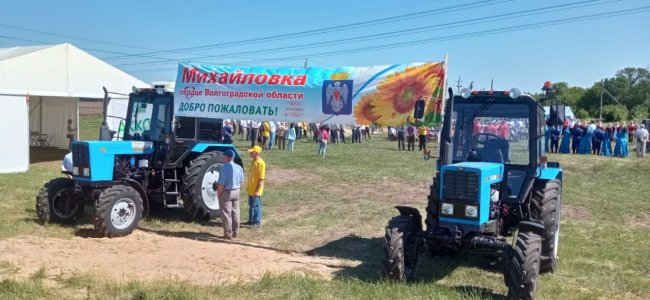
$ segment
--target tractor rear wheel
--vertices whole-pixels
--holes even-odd
[[[510,250],[504,252],[505,256],[505,263],[504,278],[509,290],[508,291],[509,298],[516,299],[534,299],[540,270],[540,260],[541,256],[542,240],[540,236],[531,232],[519,232],[514,247]]]
[[[74,191],[74,183],[72,179],[61,177],[47,182],[40,190],[36,198],[36,211],[39,219],[42,224],[50,223],[51,222],[65,224],[71,224],[83,217],[85,205],[82,196]]]
[[[194,219],[199,220],[208,220],[217,217],[219,212],[219,203],[216,194],[216,183],[219,177],[219,172],[223,166],[223,158],[221,154],[216,152],[208,152],[202,154],[190,162],[183,178],[183,206]]]
[[[96,231],[100,237],[116,237],[129,235],[137,226],[142,217],[143,207],[143,201],[140,195],[136,190],[129,186],[123,185],[116,185],[102,191],[97,201],[93,222]]]
[[[397,216],[390,220],[387,226],[384,241],[384,247],[383,274],[391,280],[401,281],[410,280],[414,275],[419,253],[419,249],[421,243],[417,235],[416,229],[417,227],[413,218],[406,216]]]
[[[561,183],[556,179],[551,181],[541,182],[536,184],[533,190],[531,208],[532,217],[538,219],[542,220],[545,228],[543,236],[542,249],[541,272],[554,272],[556,268],[560,233],[561,196]]]

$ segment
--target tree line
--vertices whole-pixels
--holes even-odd
[[[561,104],[570,106],[577,118],[584,120],[598,118],[600,114],[600,103],[602,87],[606,90],[603,96],[602,119],[606,122],[647,119],[650,115],[650,68],[627,67],[616,72],[615,76],[603,79],[602,84],[598,81],[588,88],[571,86],[566,82],[558,82],[554,84],[554,94]],[[537,99],[545,98],[543,94],[539,93],[533,96]],[[550,105],[552,100],[543,100],[543,105]]]

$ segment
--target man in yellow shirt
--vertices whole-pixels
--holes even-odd
[[[423,125],[418,128],[419,140],[419,149],[420,151],[424,151],[427,147],[428,129],[426,126]]]
[[[263,122],[262,129],[262,146],[265,151],[268,147],[268,145],[270,137],[270,126],[268,122]]]
[[[266,167],[264,162],[260,156],[262,148],[258,146],[255,146],[248,150],[248,151],[253,161],[249,170],[247,189],[249,204],[249,221],[244,224],[258,227],[261,225],[262,210],[261,197],[263,193]]]

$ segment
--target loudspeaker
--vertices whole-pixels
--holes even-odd
[[[550,105],[550,112],[549,119],[550,125],[554,126],[559,125],[563,125],[565,118],[565,106],[561,104],[557,105]]]

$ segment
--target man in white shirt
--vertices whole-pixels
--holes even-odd
[[[239,133],[241,139],[243,139],[244,136],[247,136],[247,121],[245,120],[240,120]]]
[[[635,134],[636,148],[636,153],[638,158],[643,158],[645,155],[646,149],[646,145],[649,138],[649,134],[647,129],[646,129],[644,124],[641,124],[637,130]]]
[[[269,121],[270,137],[268,147],[268,149],[272,149],[276,136],[276,126],[275,122],[271,121]]]
[[[257,142],[259,133],[260,125],[261,127],[261,122],[255,121],[251,121],[250,129],[251,135],[250,133],[251,148],[255,146]]]

